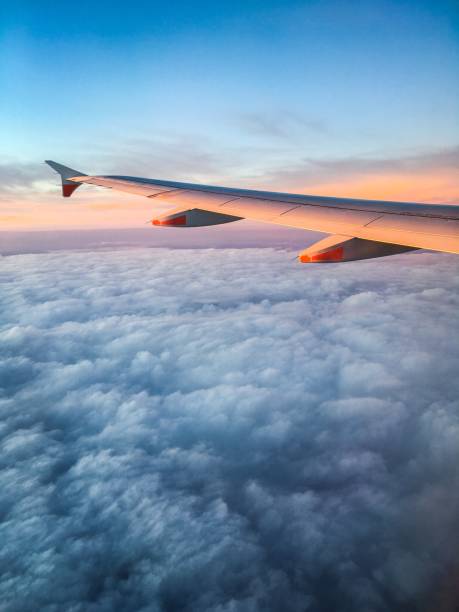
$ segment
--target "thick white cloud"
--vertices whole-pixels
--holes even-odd
[[[419,253],[366,262],[318,267],[295,265],[290,252],[266,249],[179,251],[142,249],[12,256],[1,259],[1,317],[0,592],[1,610],[207,610],[230,611],[277,610],[449,611],[457,601],[459,510],[459,267],[455,256]]]

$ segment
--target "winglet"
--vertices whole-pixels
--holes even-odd
[[[51,160],[45,160],[45,164],[46,163],[61,176],[62,184],[62,193],[64,197],[70,197],[71,195],[82,183],[73,179],[83,176],[87,176],[87,175],[74,169],[70,168],[58,163]]]

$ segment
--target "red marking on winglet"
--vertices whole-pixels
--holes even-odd
[[[163,220],[158,219],[154,219],[152,222],[153,225],[170,226],[182,225],[186,225],[186,215],[181,215],[183,216],[174,217],[167,219],[167,218]]]
[[[78,188],[79,184],[72,184],[68,183],[68,184],[63,183],[62,185],[62,189],[63,197],[70,197],[73,192]]]
[[[300,261],[303,263],[326,262],[335,262],[343,260],[343,254],[344,250],[343,247],[337,247],[337,248],[327,251],[309,256],[304,254],[299,257]]]

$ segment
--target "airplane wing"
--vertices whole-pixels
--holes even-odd
[[[47,159],[47,164],[61,175],[63,196],[68,197],[82,184],[90,184],[127,192],[166,202],[174,206],[173,211],[152,220],[154,226],[193,227],[226,223],[243,219],[249,219],[332,234],[309,247],[299,254],[299,260],[304,263],[323,263],[358,260],[388,255],[421,248],[459,254],[459,205],[435,205],[293,194],[240,189],[125,176],[109,176],[87,175]]]

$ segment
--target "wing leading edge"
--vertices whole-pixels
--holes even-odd
[[[232,222],[243,218],[321,232],[334,235],[310,247],[299,256],[300,262],[327,262],[346,261],[382,256],[419,248],[459,254],[459,205],[436,205],[316,196],[249,190],[122,176],[107,176],[87,175],[52,161],[47,160],[48,164],[61,175],[64,196],[69,197],[77,187],[83,184],[91,184],[144,196],[154,200],[164,201],[174,206],[173,211],[152,221],[153,225],[181,227],[192,227]]]

